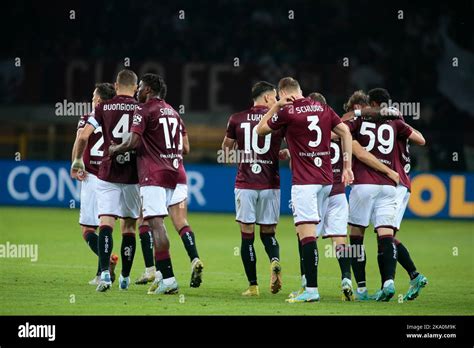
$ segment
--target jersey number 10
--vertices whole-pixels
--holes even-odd
[[[259,137],[256,131],[256,127],[251,129],[251,125],[248,121],[243,123],[242,122],[240,127],[244,129],[244,151],[249,154],[252,150],[256,153],[261,155],[266,153],[269,151],[271,144],[271,133],[267,134],[264,139],[264,144],[261,149],[258,144]]]

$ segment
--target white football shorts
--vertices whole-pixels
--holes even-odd
[[[80,209],[79,224],[84,226],[99,227],[100,221],[98,214],[97,189],[98,179],[94,174],[88,173],[85,180],[81,182],[80,203]]]
[[[329,194],[332,188],[332,185],[292,185],[291,192],[291,205],[293,213],[294,221],[295,226],[302,224],[318,224],[321,220],[321,214],[325,207],[323,206],[328,204],[328,200]]]
[[[357,226],[367,227],[371,221],[375,229],[380,227],[395,228],[397,211],[396,194],[396,187],[389,185],[359,184],[353,186],[349,196],[349,224]]]
[[[322,223],[318,229],[318,236],[323,238],[334,237],[347,237],[347,227],[349,211],[349,207],[345,193],[340,194],[334,195],[328,197],[328,204],[322,207]]]
[[[408,204],[410,196],[410,193],[406,187],[402,185],[398,185],[396,188],[396,195],[397,211],[395,224],[396,230],[399,230],[401,225],[402,220]]]
[[[164,217],[168,215],[168,208],[172,199],[175,189],[170,188],[166,188],[158,186],[143,186],[139,188],[142,201],[142,212],[144,220],[156,217]]]
[[[170,206],[180,203],[186,200],[188,195],[188,186],[185,184],[177,184],[176,188],[175,189],[169,205]]]
[[[236,221],[246,224],[273,225],[277,224],[279,220],[280,210],[280,189],[266,189],[262,190],[244,189],[240,189],[236,188],[234,191],[235,195]]]
[[[97,190],[98,216],[114,216],[118,218],[127,218],[138,219],[140,212],[140,196],[138,184],[130,184],[112,183],[98,179]]]

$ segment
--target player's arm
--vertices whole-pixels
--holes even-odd
[[[391,169],[387,166],[378,160],[374,155],[367,151],[360,144],[357,140],[352,140],[352,149],[353,153],[357,158],[359,160],[368,166],[384,174],[388,177],[398,185],[399,183],[399,174]]]
[[[348,185],[352,183],[354,178],[352,171],[352,136],[349,130],[349,127],[343,123],[339,123],[336,127],[333,128],[333,132],[337,134],[341,139],[342,143],[343,155],[343,167],[342,180],[345,185]]]
[[[187,135],[188,134],[184,135],[183,136],[183,154],[185,155],[189,154],[190,150],[190,146],[189,139]]]
[[[235,139],[232,139],[226,136],[225,136],[221,146],[222,150],[226,151],[225,150],[229,151],[233,149],[236,145],[236,143]]]
[[[341,119],[343,122],[352,120],[356,117],[362,117],[371,118],[375,119],[383,117],[388,118],[398,118],[402,115],[395,108],[379,107],[367,107],[362,109],[350,111],[344,114]]]
[[[277,114],[280,109],[284,106],[292,103],[292,101],[288,101],[287,99],[281,99],[275,103],[270,109],[262,118],[256,127],[256,133],[263,136],[268,134],[272,132],[274,130],[268,125],[268,121],[273,115]]]
[[[418,145],[423,146],[426,144],[425,138],[423,137],[422,133],[417,130],[409,125],[407,126],[410,127],[412,131],[412,132],[408,138],[409,140]]]
[[[71,176],[75,178],[82,179],[80,173],[85,171],[85,166],[83,160],[83,154],[90,136],[94,132],[95,128],[92,125],[88,123],[82,130],[81,132],[78,132],[73,149],[73,157],[72,155],[73,161],[71,167]]]
[[[109,146],[109,156],[113,157],[114,156],[118,154],[124,153],[135,149],[139,146],[140,142],[140,136],[138,133],[132,132],[131,134],[126,141],[121,143],[122,144],[114,144],[114,143]]]

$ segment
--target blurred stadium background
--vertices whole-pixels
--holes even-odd
[[[77,193],[60,169],[67,168],[69,159],[80,110],[68,115],[58,115],[59,106],[68,103],[89,103],[95,82],[113,81],[117,72],[127,64],[140,75],[149,71],[163,74],[168,84],[168,101],[177,108],[181,107],[193,150],[186,160],[195,186],[201,188],[210,182],[232,190],[233,168],[198,167],[203,164],[216,165],[216,152],[220,147],[229,115],[250,105],[250,85],[261,79],[276,83],[280,77],[291,75],[300,80],[305,93],[322,92],[336,112],[343,114],[342,105],[354,90],[383,86],[391,92],[394,101],[420,103],[421,118],[406,120],[426,136],[428,147],[412,147],[412,173],[423,173],[413,188],[419,199],[412,199],[409,216],[474,218],[472,175],[467,174],[474,171],[474,60],[472,31],[468,29],[468,14],[473,8],[472,1],[426,6],[416,1],[392,4],[364,1],[318,2],[298,1],[273,3],[228,0],[214,2],[209,7],[190,1],[159,4],[155,1],[129,2],[75,2],[68,4],[56,2],[46,8],[39,3],[14,2],[9,4],[3,24],[16,30],[4,38],[0,62],[0,136],[1,204],[69,206],[71,198],[77,200]],[[225,193],[210,189],[190,205],[191,210],[233,210],[232,198],[222,207],[219,201]],[[48,161],[44,163],[22,162],[31,160]],[[289,11],[293,11],[294,19],[288,19]]]

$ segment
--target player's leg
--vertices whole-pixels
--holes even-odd
[[[271,274],[270,279],[270,289],[273,294],[278,293],[282,285],[282,281],[279,244],[276,238],[276,227],[279,220],[280,204],[280,189],[268,189],[266,190],[260,190],[257,202],[256,212],[256,221],[260,226],[260,237],[270,261],[270,270]]]
[[[130,282],[130,274],[134,258],[136,247],[136,237],[135,235],[136,219],[130,218],[120,219],[122,235],[121,253],[122,265],[121,273],[119,279],[119,288],[122,290],[127,290],[129,286]]]
[[[140,243],[145,265],[145,270],[141,276],[134,283],[138,285],[143,285],[154,281],[155,277],[156,269],[154,263],[154,257],[153,240],[152,231],[146,220],[145,222],[141,216],[138,220],[139,231]]]
[[[381,191],[377,196],[374,204],[373,219],[373,223],[378,236],[378,255],[379,265],[382,281],[382,291],[378,292],[374,298],[378,301],[389,301],[395,292],[395,286],[394,282],[397,259],[397,249],[394,242],[395,219],[396,211],[396,191],[395,187],[387,185],[381,185]]]
[[[357,283],[357,290],[354,297],[358,300],[369,300],[366,284],[366,255],[364,245],[363,246],[365,229],[369,225],[375,197],[378,189],[377,185],[364,185],[354,185],[349,196],[349,216],[348,223],[350,226],[350,245],[352,257],[351,264],[355,279]]]
[[[394,240],[397,250],[397,261],[406,271],[410,279],[409,289],[403,298],[406,300],[412,300],[416,298],[420,292],[422,288],[428,284],[428,281],[426,277],[418,272],[416,267],[406,246],[402,243],[394,236]],[[410,193],[404,185],[398,185],[396,197],[397,205],[396,228],[395,234],[399,231],[404,214],[409,201]]]
[[[191,277],[190,286],[195,288],[199,287],[202,281],[202,273],[204,266],[199,257],[196,244],[195,235],[187,220],[187,185],[179,183],[173,193],[168,211],[174,227],[179,234],[191,262]]]
[[[98,256],[98,236],[96,232],[100,222],[97,210],[97,196],[96,192],[97,182],[97,178],[94,174],[89,174],[84,181],[81,182],[80,202],[81,201],[80,207],[79,222],[80,223],[83,238],[88,245],[92,252]],[[89,283],[91,285],[98,285],[100,278],[100,266],[98,258],[98,267],[96,275]]]
[[[319,208],[327,199],[332,185],[293,185],[291,193],[294,220],[296,228],[302,247],[302,252],[303,262],[306,280],[306,287],[304,292],[293,298],[286,300],[291,303],[300,302],[310,302],[319,301],[318,282],[317,276],[318,274],[318,263],[319,259],[317,246],[316,225],[321,221]]]
[[[235,189],[236,219],[239,225],[241,233],[241,245],[240,252],[243,265],[249,285],[248,289],[241,294],[244,296],[258,296],[259,292],[257,279],[256,264],[257,260],[254,245],[255,236],[254,235],[254,231],[256,219],[256,206],[258,194],[257,190],[243,189]]]
[[[136,247],[136,220],[140,217],[141,199],[138,184],[121,184],[121,195],[120,200],[118,203],[120,211],[120,216],[124,218],[121,220],[122,242],[121,246],[122,266],[121,274],[119,280],[119,287],[122,291],[128,289],[130,282],[130,273],[133,263]]]

